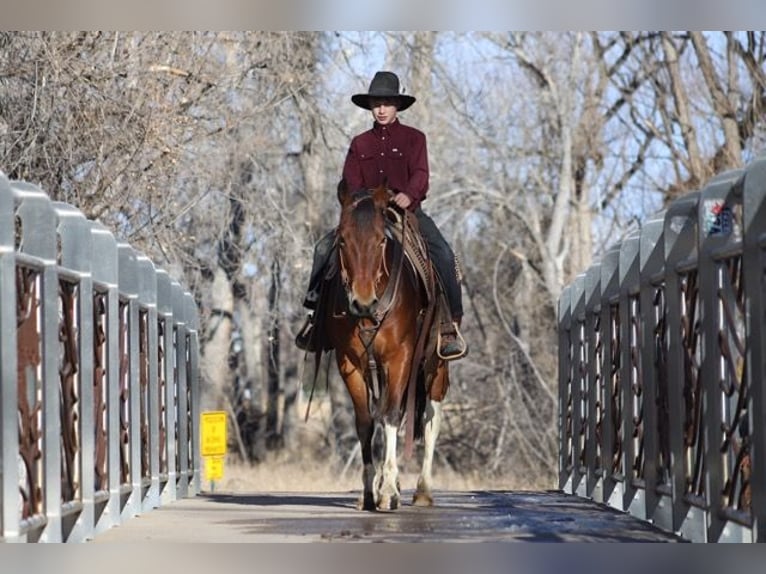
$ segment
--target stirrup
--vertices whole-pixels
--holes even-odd
[[[455,329],[448,334],[454,335],[454,349],[447,349],[446,353],[442,353],[442,333],[440,329],[437,338],[437,356],[441,359],[447,361],[459,359],[467,355],[468,351],[468,347],[462,335],[456,322],[452,322],[453,329]]]

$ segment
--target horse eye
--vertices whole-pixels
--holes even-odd
[[[344,239],[342,238],[341,237],[338,241],[339,248],[340,247],[344,247],[345,245],[346,244]]]

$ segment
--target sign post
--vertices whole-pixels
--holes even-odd
[[[205,462],[205,474],[211,485],[211,491],[214,491],[215,479],[223,479],[224,459],[227,448],[227,416],[225,411],[206,411],[201,414],[201,452]]]

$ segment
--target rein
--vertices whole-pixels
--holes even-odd
[[[393,265],[394,273],[389,275],[389,280],[379,302],[375,317],[378,321],[382,321],[391,308],[398,294],[405,258],[403,244],[398,250],[394,249],[396,259]],[[402,218],[402,236],[406,238],[407,217]],[[390,238],[387,237],[384,245],[384,249]],[[387,264],[384,256],[383,261],[383,266]]]

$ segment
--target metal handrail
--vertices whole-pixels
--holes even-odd
[[[79,542],[159,506],[200,492],[198,333],[197,311],[191,294],[140,253],[69,204],[51,201],[41,188],[26,182],[10,181],[0,172],[0,432],[0,542]],[[159,338],[158,333],[169,331],[179,335]],[[186,406],[187,389],[192,403]]]
[[[766,158],[763,154],[744,169],[719,174],[700,191],[681,197],[648,221],[635,234],[616,245],[562,291],[558,306],[559,344],[560,459],[559,482],[562,490],[623,510],[694,541],[766,542],[766,285]],[[571,462],[583,458],[584,466]]]

